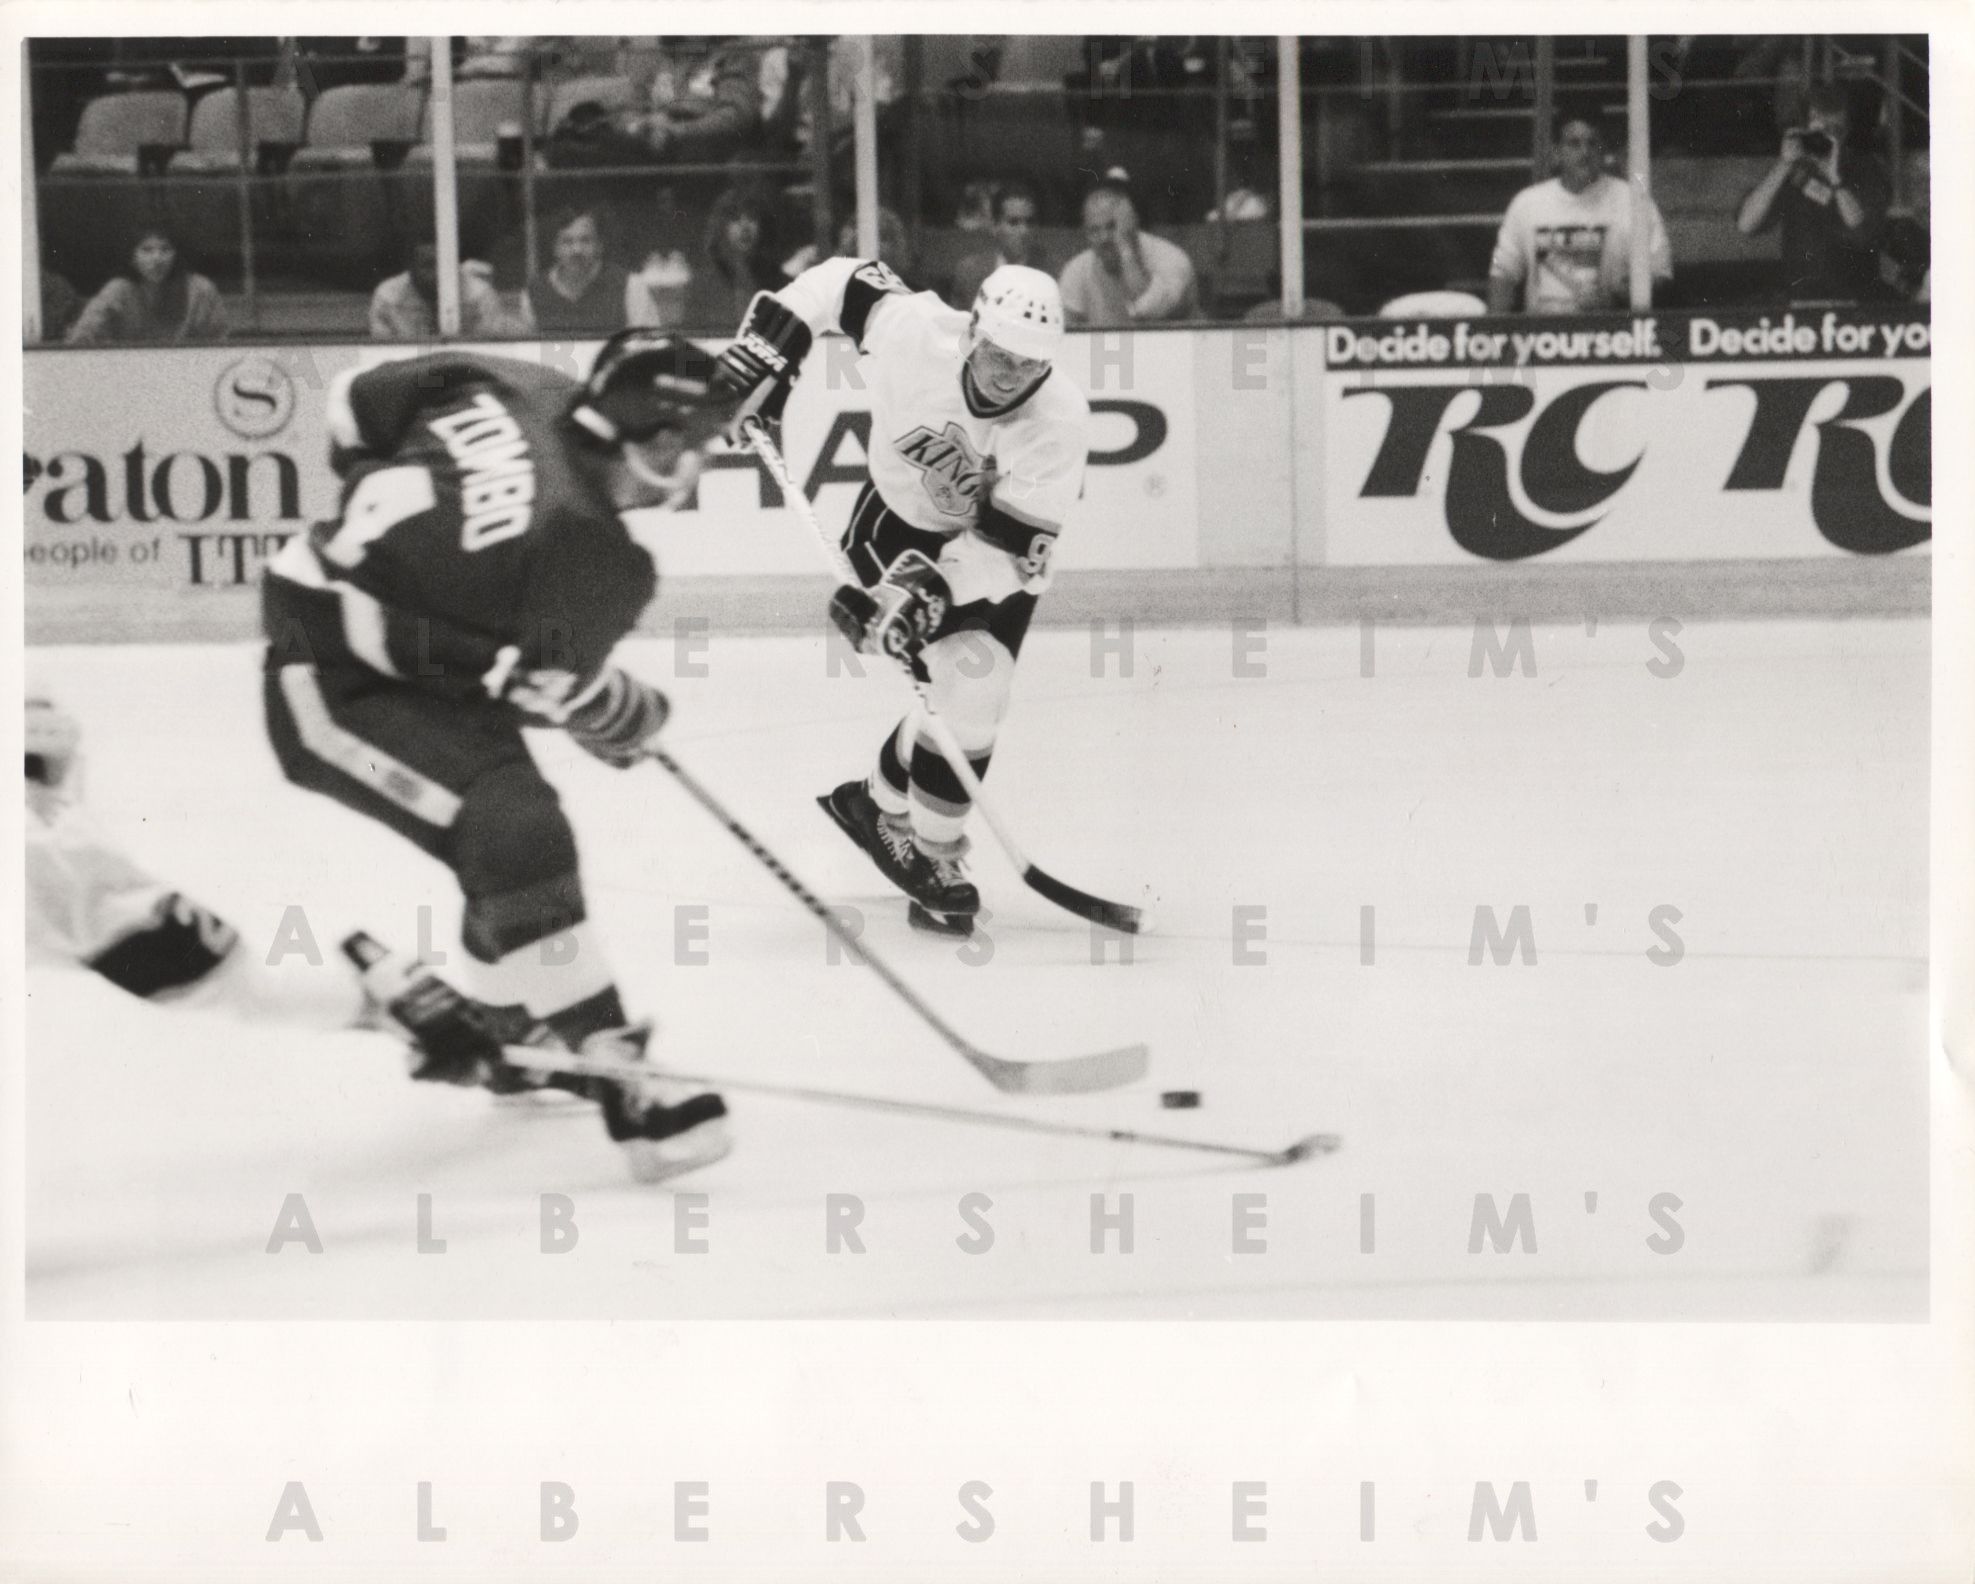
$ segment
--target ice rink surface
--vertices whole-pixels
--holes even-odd
[[[1036,861],[1080,886],[1152,905],[1155,931],[1095,966],[1089,929],[1027,891],[977,832],[990,952],[909,932],[899,901],[814,807],[814,796],[866,767],[904,692],[889,675],[829,676],[821,637],[636,641],[626,659],[674,695],[673,750],[818,891],[863,912],[868,939],[978,1044],[1028,1058],[1147,1040],[1151,1079],[1114,1095],[1015,1101],[995,1094],[854,963],[828,961],[823,930],[656,768],[617,775],[552,737],[536,744],[576,823],[595,916],[634,1009],[658,1019],[657,1058],[678,1068],[1276,1147],[1313,1130],[1341,1134],[1341,1152],[1290,1169],[736,1095],[732,1157],[660,1190],[634,1185],[592,1114],[520,1115],[477,1093],[410,1085],[384,1036],[283,1034],[134,1003],[80,973],[29,976],[29,1313],[36,1317],[600,1317],[835,1316],[1921,1319],[1927,1307],[1927,622],[1756,623],[1536,626],[1533,675],[1471,674],[1471,629],[1380,628],[1368,656],[1360,629],[1274,629],[1260,648],[1221,629],[1137,632],[1128,677],[1075,629],[1033,633],[989,786]],[[432,944],[456,950],[450,876],[391,835],[282,781],[260,729],[257,651],[245,646],[31,650],[30,663],[84,723],[89,805],[134,854],[268,947],[286,908],[299,904],[324,952],[353,923],[410,946],[429,906]],[[1480,905],[1508,929],[1525,906],[1536,961],[1469,962]],[[1132,1251],[1091,1252],[1092,1195],[1131,1195]],[[1512,1223],[1522,1194],[1535,1248],[1472,1251],[1479,1202]],[[301,1194],[323,1250],[266,1249],[289,1194]],[[862,1252],[826,1250],[827,1195],[856,1196]],[[571,1250],[542,1252],[542,1195],[566,1195],[580,1233]],[[1161,1110],[1159,1090],[1201,1089],[1200,1110]],[[418,1251],[419,1195],[444,1253]],[[960,1212],[969,1193],[992,1247]]]

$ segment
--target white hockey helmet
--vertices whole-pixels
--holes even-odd
[[[1044,271],[1023,265],[1003,264],[987,275],[974,301],[972,327],[975,338],[987,340],[1017,356],[1053,363],[1061,348],[1065,334],[1065,315],[1056,281]]]

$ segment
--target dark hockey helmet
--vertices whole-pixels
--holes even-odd
[[[646,440],[667,428],[683,431],[689,445],[699,445],[719,431],[726,415],[712,395],[713,355],[689,340],[653,329],[633,328],[619,332],[604,344],[570,413],[573,422],[601,442],[612,445]]]

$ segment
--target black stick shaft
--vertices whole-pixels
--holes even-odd
[[[881,980],[948,1044],[972,1061],[975,1054],[974,1046],[950,1026],[875,952],[846,929],[833,908],[818,897],[687,771],[664,750],[653,749],[648,756],[676,779],[691,797],[767,868],[856,960],[870,967]]]
[[[1128,1129],[1055,1122],[1031,1117],[848,1092],[646,1067],[640,1063],[527,1047],[510,1047],[505,1056],[511,1064],[541,1071],[571,1072],[632,1081],[658,1079],[671,1083],[701,1085],[714,1089],[990,1127],[1045,1136],[1077,1138],[1230,1156],[1265,1164],[1284,1164],[1286,1152]]]

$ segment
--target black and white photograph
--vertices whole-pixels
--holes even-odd
[[[700,7],[695,5],[9,7],[19,105],[22,830],[5,1099],[18,1396],[0,1441],[0,1576],[13,1579],[609,1574],[1034,1578],[1690,1577],[1965,1581],[1975,1563],[1967,1358],[1970,817],[1966,429],[1934,415],[1934,121],[1967,153],[1967,8],[1611,7],[1608,33],[1508,32],[1600,12],[1366,7]],[[176,1387],[27,1360],[180,1353]],[[1966,181],[1951,155],[1941,221],[1965,273]],[[1107,1454],[1079,1463],[1081,1408],[1103,1399]],[[315,1338],[324,1375],[305,1387],[272,1361]],[[1546,1408],[1486,1369],[1550,1375]],[[1128,17],[1255,31],[1125,33]],[[1048,27],[1026,35],[937,31],[983,19]]]

